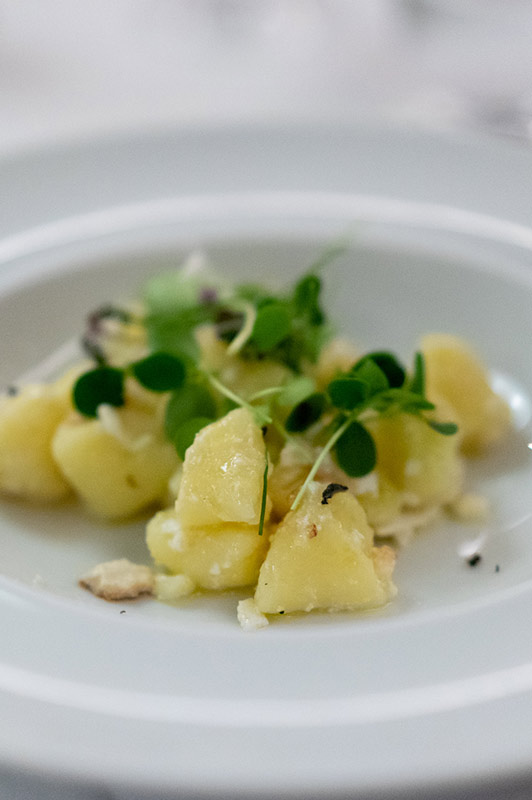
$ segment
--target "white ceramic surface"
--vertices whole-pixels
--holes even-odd
[[[458,545],[476,531],[445,522],[417,539],[398,561],[399,599],[380,612],[283,619],[254,634],[243,634],[235,620],[236,593],[220,598],[191,599],[176,609],[147,601],[109,606],[78,589],[76,579],[92,563],[120,555],[145,559],[141,524],[112,528],[89,521],[75,508],[38,510],[7,503],[0,505],[1,576],[0,581],[0,753],[4,767],[162,797],[185,792],[206,796],[296,795],[365,797],[369,793],[458,790],[461,796],[490,782],[512,784],[532,774],[532,745],[528,735],[532,701],[532,641],[529,630],[532,607],[532,511],[529,421],[532,374],[528,342],[532,341],[532,189],[521,179],[532,167],[531,154],[485,142],[452,142],[398,132],[363,130],[334,132],[226,132],[100,143],[0,164],[0,182],[13,199],[3,221],[0,248],[0,384],[7,384],[77,332],[85,312],[103,301],[133,293],[145,278],[200,245],[228,276],[266,279],[276,286],[305,268],[327,243],[348,236],[351,250],[327,269],[328,295],[339,327],[368,347],[391,347],[407,358],[424,330],[445,329],[467,336],[479,347],[515,408],[516,434],[489,465],[472,469],[468,480],[492,498],[495,513],[482,563],[473,571],[458,557]]]

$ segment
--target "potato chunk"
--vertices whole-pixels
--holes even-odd
[[[231,523],[195,528],[182,526],[178,518],[176,511],[172,509],[159,512],[147,525],[147,545],[155,562],[167,568],[171,573],[187,575],[198,587],[213,590],[219,590],[250,585],[256,582],[260,565],[268,544],[268,538],[265,532],[259,537],[258,526]]]
[[[64,476],[73,487],[89,510],[99,516],[111,519],[124,518],[135,514],[166,496],[168,480],[178,465],[178,457],[172,445],[165,440],[154,413],[140,408],[128,406],[118,409],[108,409],[109,413],[115,416],[117,427],[116,433],[110,432],[104,419],[86,419],[73,414],[59,426],[52,442],[53,455]]]
[[[419,417],[407,414],[399,414],[389,417],[380,417],[367,423],[368,428],[376,441],[378,472],[388,481],[402,492],[402,498],[406,506],[415,508],[446,504],[454,500],[461,491],[463,475],[463,469],[459,454],[460,439],[457,435],[445,436],[430,428],[426,421]]]
[[[355,497],[349,492],[336,493],[326,504],[322,504],[322,494],[327,484],[312,482],[298,509],[288,513],[273,535],[270,548],[260,571],[255,597],[256,606],[260,612],[270,614],[284,612],[309,611],[313,609],[347,609],[375,607],[385,603],[396,593],[390,577],[390,559],[376,558],[376,550],[373,546],[373,533],[366,520],[364,512]]]
[[[493,392],[489,384],[487,371],[476,354],[467,343],[455,336],[444,334],[429,334],[422,339],[421,348],[425,358],[426,366],[427,395],[430,399],[442,397],[454,410],[461,434],[463,452],[470,455],[482,452],[493,443],[501,439],[508,430],[511,420],[510,410],[504,400]]]
[[[257,525],[260,519],[265,463],[265,447],[261,431],[248,410],[240,408],[204,428],[197,434],[193,443],[187,450],[176,508],[177,516],[184,527],[216,526],[223,522],[240,523],[247,525]]]
[[[67,413],[67,408],[64,398],[51,387],[45,386],[30,386],[23,388],[16,396],[5,396],[0,399],[0,492],[39,502],[48,502],[57,501],[68,495],[69,487],[52,456],[51,443],[57,427]]]

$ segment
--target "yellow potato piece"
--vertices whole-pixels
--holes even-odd
[[[241,408],[230,412],[226,416],[202,429],[186,452],[176,509],[180,523],[186,527],[216,526],[223,522],[240,523],[247,525],[259,524],[263,489],[263,479],[265,467],[265,447],[261,430],[254,421],[250,412]]]
[[[158,512],[147,525],[147,545],[155,562],[165,567],[172,573],[186,575],[199,587],[212,590],[219,590],[250,585],[256,582],[260,565],[268,545],[268,538],[266,532],[259,536],[257,526],[227,523],[222,525],[202,528],[182,527],[174,509]]]
[[[126,407],[109,411],[117,420],[117,435],[108,431],[100,419],[86,419],[74,414],[58,427],[52,443],[53,456],[63,475],[72,486],[88,509],[96,515],[111,519],[128,517],[165,498],[169,478],[175,470],[179,461],[173,446],[165,440],[153,413],[139,409]]]
[[[384,604],[394,595],[395,589],[391,581],[391,570],[389,560],[393,561],[393,556],[387,548],[389,559],[377,556],[377,549],[373,548],[373,533],[367,522],[363,509],[350,492],[336,493],[325,506],[322,502],[322,494],[327,484],[313,482],[296,511],[289,512],[273,534],[269,551],[260,570],[255,599],[258,610],[268,614],[325,609],[335,610],[374,607]]]
[[[502,398],[495,394],[491,388],[487,371],[474,351],[468,344],[458,337],[446,334],[429,334],[421,340],[421,349],[425,358],[427,395],[430,399],[442,397],[454,410],[462,439],[462,448],[464,453],[471,455],[481,452],[502,438],[508,430],[511,422],[510,409]]]
[[[389,417],[381,417],[366,424],[376,441],[378,471],[383,477],[402,492],[405,504],[413,508],[445,504],[454,500],[461,491],[463,476],[463,468],[459,453],[460,440],[456,435],[445,436],[430,428],[427,422],[416,416],[405,414],[399,414]]]
[[[22,389],[18,395],[3,397],[0,401],[0,492],[19,497],[23,499],[44,502],[58,501],[68,494],[69,486],[52,458],[51,443],[57,427],[67,413],[68,407],[64,397],[52,387],[38,386],[29,386]]]

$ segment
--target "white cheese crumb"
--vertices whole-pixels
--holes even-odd
[[[375,526],[375,534],[380,537],[394,537],[402,547],[407,544],[418,529],[427,525],[435,519],[439,513],[439,506],[432,506],[418,512],[402,512],[390,522],[383,525]]]
[[[462,495],[449,506],[450,512],[464,522],[483,522],[487,520],[489,516],[490,508],[488,499],[484,496],[471,493],[467,493]]]
[[[417,476],[421,473],[422,467],[422,463],[420,459],[408,459],[405,464],[404,471],[405,476],[413,477]]]
[[[143,594],[151,594],[154,586],[154,575],[149,567],[132,563],[127,559],[120,559],[99,564],[80,579],[80,585],[99,597],[113,601],[136,598]]]
[[[176,519],[165,520],[162,525],[163,529],[168,522],[168,526],[164,531],[173,534],[172,537],[168,542],[168,546],[173,550],[177,552],[182,552],[185,546],[185,538],[183,530],[178,520]]]
[[[122,420],[119,413],[116,408],[109,404],[104,403],[97,406],[97,416],[105,432],[112,436],[130,452],[137,452],[143,449],[153,441],[153,436],[150,434],[145,434],[135,438],[131,437],[122,425]]]
[[[354,480],[354,491],[355,495],[367,494],[376,495],[378,494],[379,486],[379,478],[377,473],[375,470],[360,478]]]
[[[269,623],[267,618],[263,613],[259,611],[253,597],[239,602],[237,608],[237,618],[241,628],[245,631],[253,631],[268,626]]]
[[[181,528],[180,524],[176,518],[169,517],[169,518],[163,520],[161,524],[161,531],[165,533],[177,533],[181,532]]]
[[[180,574],[178,575],[156,575],[154,593],[157,599],[162,602],[174,602],[193,593],[195,589],[195,585],[191,578],[186,575]]]

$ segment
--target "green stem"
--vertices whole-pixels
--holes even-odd
[[[273,387],[267,388],[257,392],[251,396],[250,395],[249,401],[252,402],[258,399],[272,395],[277,394],[283,391],[285,387],[283,386],[279,386],[277,387]]]
[[[338,440],[353,421],[355,416],[351,414],[335,432],[326,443],[312,467],[305,481],[301,487],[296,497],[291,506],[290,510],[295,510],[298,506],[311,481],[313,480],[326,456],[334,446]]]
[[[265,451],[265,467],[263,475],[263,480],[262,495],[260,515],[258,534],[261,535],[263,534],[266,507],[267,497],[268,466],[268,453],[266,448]]]
[[[250,411],[256,419],[258,416],[260,421],[263,424],[269,424],[273,421],[270,416],[264,413],[236,394],[211,374],[207,372],[205,374],[208,380],[215,389],[221,394],[238,405]]]

